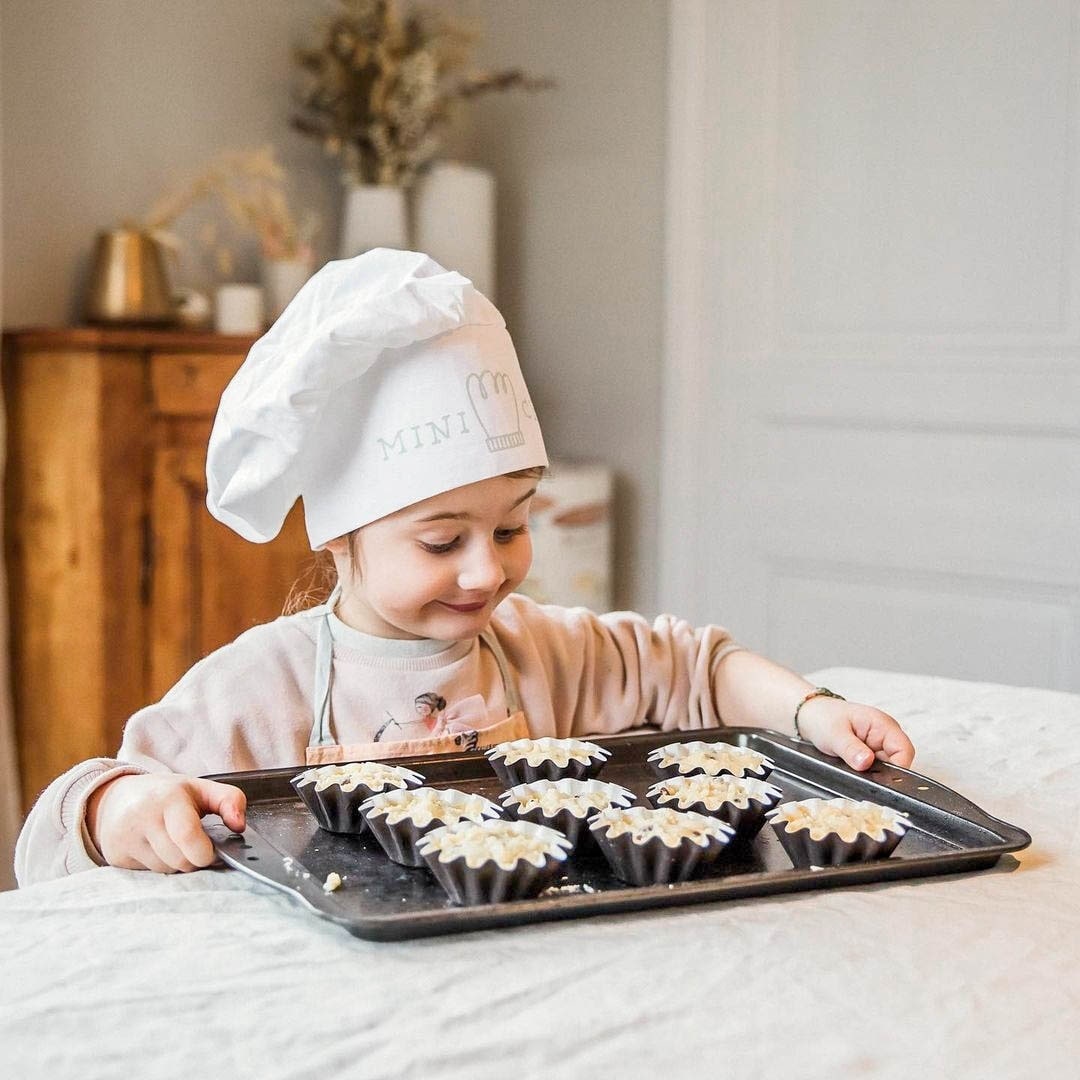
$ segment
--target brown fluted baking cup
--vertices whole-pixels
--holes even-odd
[[[391,860],[401,865],[418,868],[427,865],[417,849],[417,844],[423,836],[437,828],[461,819],[455,816],[451,822],[444,818],[434,817],[426,824],[421,826],[408,816],[391,824],[387,814],[374,812],[381,801],[395,792],[383,792],[365,801],[360,807],[360,813],[368,828]],[[503,813],[500,807],[490,800],[454,789],[439,789],[440,796],[459,797],[463,800],[482,799],[484,816],[490,818],[501,818]],[[422,789],[413,788],[407,790],[414,792]]]
[[[786,823],[770,823],[793,864],[797,867],[844,865],[848,863],[887,858],[897,846],[903,837],[887,831],[883,841],[875,841],[869,834],[859,833],[853,842],[843,841],[837,834],[829,834],[820,840],[813,840],[808,829],[800,829],[793,833],[787,832]]]
[[[524,858],[518,859],[513,867],[507,869],[490,858],[474,868],[469,866],[463,854],[445,862],[440,859],[440,852],[425,846],[425,842],[444,829],[455,829],[455,825],[445,826],[428,834],[418,848],[425,863],[453,902],[465,906],[494,903],[535,897],[555,881],[563,872],[569,849],[569,840],[553,830],[524,821],[518,821],[511,824],[550,835],[551,851],[545,855],[543,864],[538,866]],[[492,820],[479,826],[496,824]]]
[[[632,792],[618,785],[596,780],[579,780],[564,778],[555,781],[543,780],[517,785],[501,795],[504,810],[520,819],[552,828],[564,834],[578,852],[595,847],[595,839],[586,826],[603,807],[588,808],[584,814],[576,815],[570,807],[562,807],[553,815],[547,815],[539,805],[525,811],[520,810],[520,800],[532,792],[541,791],[548,786],[573,793],[601,791],[608,795],[608,806],[627,807],[637,800]]]
[[[879,840],[866,831],[859,831],[852,841],[844,840],[837,832],[829,832],[819,839],[813,839],[810,828],[805,827],[789,832],[787,821],[775,817],[776,813],[788,804],[782,804],[769,812],[770,824],[793,864],[798,868],[834,866],[887,858],[899,844],[910,822],[901,815],[896,815],[899,832],[889,828],[883,829],[883,838]],[[803,800],[807,802],[824,802],[827,800]],[[849,800],[835,799],[828,801],[839,802]]]
[[[732,842],[745,843],[755,837],[764,824],[766,813],[780,802],[783,793],[778,789],[749,777],[753,783],[762,785],[749,795],[747,807],[741,807],[728,798],[712,809],[705,801],[696,801],[683,806],[675,795],[664,799],[658,789],[666,781],[662,780],[648,788],[645,798],[655,808],[668,808],[718,817],[736,830]],[[668,781],[677,783],[681,780],[690,780],[701,773],[685,777],[668,777]],[[735,781],[742,779],[733,777]]]
[[[743,767],[738,771],[730,766],[718,766],[714,769],[701,764],[683,770],[681,761],[676,760],[667,765],[661,765],[660,761],[666,752],[673,751],[677,754],[684,754],[700,748],[711,746],[731,747],[737,751],[742,749],[733,745],[720,742],[712,743],[692,742],[670,744],[657,748],[650,752],[646,759],[648,765],[655,775],[664,779],[676,776],[686,776],[704,773],[708,775],[731,775],[764,780],[771,774],[774,762],[763,755],[758,755],[762,762]]]
[[[515,746],[514,742],[499,744],[484,752],[497,776],[506,788],[542,780],[574,779],[583,780],[594,778],[599,774],[610,754],[608,750],[581,740],[553,740],[546,740],[551,743],[570,742],[590,747],[590,757],[586,763],[571,757],[564,767],[551,758],[545,758],[535,765],[530,764],[525,756],[508,763],[504,758],[507,748]],[[515,742],[541,742],[544,740],[517,740]]]
[[[676,847],[668,845],[658,836],[651,837],[643,843],[634,842],[632,831],[610,837],[600,814],[590,825],[590,829],[613,872],[623,881],[633,885],[647,885],[680,882],[707,873],[726,852],[734,834],[730,826],[722,822],[727,834],[722,837],[710,836],[704,847],[685,836]]]
[[[316,791],[316,783],[300,784],[301,778],[313,770],[308,770],[291,779],[290,784],[312,814],[320,828],[338,834],[359,834],[364,831],[365,823],[359,811],[360,804],[370,797],[387,789],[389,785],[385,783],[375,788],[361,782],[349,791],[344,791],[339,784],[332,784]],[[411,770],[401,768],[397,770],[408,788],[420,787],[424,780],[422,775]]]

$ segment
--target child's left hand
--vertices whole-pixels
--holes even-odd
[[[840,757],[855,770],[864,771],[877,759],[903,767],[910,767],[916,754],[913,745],[896,720],[883,711],[867,705],[821,696],[807,701],[799,713],[799,727],[802,735],[823,752]]]

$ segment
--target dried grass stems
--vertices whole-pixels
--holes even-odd
[[[338,0],[339,11],[330,18],[318,46],[297,48],[294,54],[302,75],[292,127],[318,141],[327,154],[340,159],[347,179],[357,183],[409,186],[440,149],[442,134],[460,102],[491,92],[518,88],[532,91],[553,87],[552,80],[532,77],[517,69],[495,72],[464,71],[478,36],[474,30],[427,9],[417,8],[402,18],[394,0]]]
[[[176,249],[180,243],[171,230],[178,218],[194,205],[208,198],[219,199],[230,219],[241,229],[256,235],[263,256],[268,259],[311,259],[313,241],[318,228],[318,218],[310,213],[299,219],[292,211],[285,191],[286,175],[271,145],[253,150],[223,152],[200,174],[183,186],[167,194],[156,202],[145,218],[144,227],[169,247]],[[216,254],[218,272],[224,276],[231,274],[231,251],[218,246]],[[209,222],[202,230],[201,241],[206,248],[217,245],[217,225]]]

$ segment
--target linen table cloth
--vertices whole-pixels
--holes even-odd
[[[158,1079],[193,1074],[226,1077],[665,1077],[1061,1077],[1078,1075],[1080,1055],[1080,695],[839,667],[812,674],[814,683],[892,712],[909,732],[919,750],[913,769],[955,789],[988,812],[1032,833],[1032,846],[986,871],[582,919],[403,942],[358,940],[241,873],[221,868],[175,877],[105,868],[0,896],[0,1076]]]

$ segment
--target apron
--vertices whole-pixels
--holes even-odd
[[[338,744],[334,738],[330,699],[333,668],[333,640],[329,618],[340,592],[338,586],[324,605],[308,613],[319,619],[313,693],[313,724],[306,752],[306,764],[310,766],[376,759],[383,760],[404,757],[485,749],[502,742],[529,737],[529,730],[517,691],[515,680],[501,646],[493,634],[486,630],[479,635],[480,642],[492,652],[501,676],[507,705],[507,718],[477,729],[403,740]]]

